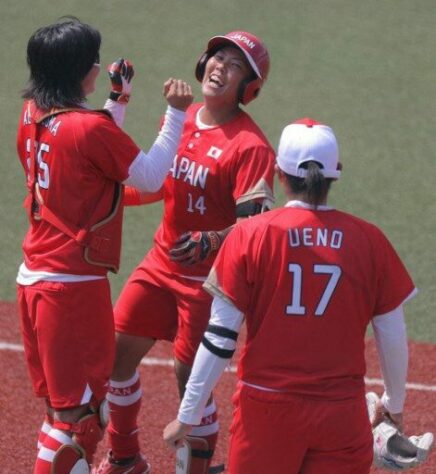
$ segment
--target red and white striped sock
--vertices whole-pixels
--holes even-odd
[[[130,380],[120,382],[111,380],[107,398],[109,406],[110,417],[110,421],[107,429],[109,442],[112,452],[113,459],[117,460],[135,456],[139,451],[139,445],[137,419],[140,409],[142,392],[138,371]]]
[[[52,464],[56,453],[61,446],[66,445],[74,445],[72,438],[65,432],[52,427],[45,436],[45,437],[41,447],[38,452],[37,458],[34,469],[34,474],[50,474],[52,469]]]
[[[38,450],[42,447],[44,440],[46,436],[53,426],[53,421],[54,421],[52,416],[48,414],[46,414],[38,435],[37,446],[37,450]]]

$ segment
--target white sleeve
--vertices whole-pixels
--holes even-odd
[[[157,138],[147,154],[141,151],[129,167],[129,176],[123,183],[134,187],[141,191],[150,192],[157,192],[161,187],[173,162],[174,157],[176,154],[182,131],[185,117],[185,112],[174,108],[168,105],[165,117],[164,124]]]
[[[236,347],[236,337],[232,338],[211,332],[215,326],[223,329],[225,334],[238,333],[243,320],[243,314],[235,307],[227,301],[219,297],[215,297],[212,302],[211,315],[208,328],[205,333],[205,338],[208,342],[208,346],[213,348],[214,352],[209,349],[202,342],[200,345],[196,355],[190,377],[186,386],[185,393],[178,412],[178,420],[189,425],[199,425],[207,402],[212,391],[229,362],[229,358],[223,358],[216,354],[222,351],[227,351],[230,353],[234,351]]]
[[[375,339],[385,386],[385,391],[382,397],[382,403],[389,412],[395,414],[403,412],[406,395],[406,385],[408,365],[408,352],[407,335],[402,304],[399,307],[388,313],[374,317],[372,323]]]
[[[104,105],[104,109],[109,111],[118,127],[122,128],[124,123],[127,104],[122,103],[108,99],[107,99]]]

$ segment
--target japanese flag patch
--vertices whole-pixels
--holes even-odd
[[[216,160],[221,156],[222,152],[222,150],[212,145],[207,153],[207,156],[212,158]]]

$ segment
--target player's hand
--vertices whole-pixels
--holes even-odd
[[[185,438],[188,435],[192,428],[192,426],[180,422],[179,420],[175,419],[166,426],[163,432],[163,438],[165,442],[169,448],[175,451],[182,445]]]
[[[387,419],[394,424],[397,428],[399,432],[403,432],[403,413],[398,413],[396,414],[390,413],[386,411],[384,414],[385,418]]]
[[[182,234],[176,241],[173,248],[169,252],[170,260],[187,266],[195,264],[204,260],[213,252],[219,249],[222,242],[219,232],[213,231],[195,231]]]
[[[163,90],[163,94],[167,101],[169,105],[175,108],[180,110],[185,111],[188,107],[193,101],[193,96],[191,86],[187,83],[179,79],[169,78],[164,84]]]
[[[384,421],[388,421],[394,425],[395,425],[398,430],[402,433],[403,427],[403,413],[398,413],[396,414],[390,413],[384,406],[380,399],[376,404],[374,416],[372,422],[372,427],[376,427],[379,424]]]
[[[122,103],[126,103],[129,101],[132,88],[132,84],[131,81],[134,75],[133,65],[129,61],[122,58],[120,58],[108,67],[108,72],[111,83],[111,90],[109,98],[114,101]]]

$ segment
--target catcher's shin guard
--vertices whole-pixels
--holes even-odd
[[[106,398],[100,404],[98,408],[98,412],[100,420],[100,424],[104,430],[108,425],[110,420],[109,409],[109,404]]]
[[[213,450],[211,450],[207,439],[199,437],[187,436],[184,443],[176,452],[176,474],[204,474],[219,473],[224,471],[224,466],[222,465],[209,468],[210,463],[213,455]]]
[[[189,473],[191,456],[191,448],[189,442],[185,441],[176,451],[176,474],[185,474]]]
[[[85,458],[85,454],[83,450],[76,446],[72,445],[62,445],[57,451],[53,459],[51,470],[51,474],[89,474],[90,472],[89,465]]]
[[[92,464],[92,460],[96,450],[98,442],[104,437],[104,430],[101,424],[100,417],[97,413],[92,413],[84,416],[75,423],[64,423],[66,422],[55,421],[54,428],[70,432],[72,435],[72,439],[75,447],[76,447],[83,452],[88,464]]]

